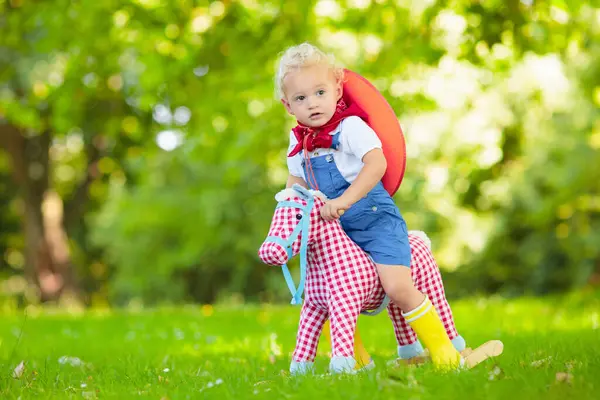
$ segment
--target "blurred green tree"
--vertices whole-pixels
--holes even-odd
[[[13,185],[0,173],[1,200],[10,207],[0,207],[0,250],[10,273],[18,273],[21,257],[26,278],[38,287],[41,300],[54,300],[67,291],[120,303],[139,297],[145,301],[212,301],[236,292],[249,299],[277,299],[286,292],[278,270],[261,265],[255,254],[266,233],[274,206],[273,195],[284,184],[287,132],[293,123],[274,96],[272,76],[279,51],[307,39],[335,53],[340,62],[370,79],[390,102],[402,122],[409,149],[408,171],[396,199],[411,229],[425,230],[433,239],[435,253],[442,267],[453,272],[446,278],[449,294],[481,292],[535,293],[579,287],[600,271],[599,232],[600,193],[598,168],[600,83],[598,5],[591,1],[394,2],[377,0],[261,1],[138,1],[82,3],[59,0],[48,4],[0,0],[0,145],[6,161],[0,169],[12,173]],[[16,236],[15,214],[25,222],[20,235]]]

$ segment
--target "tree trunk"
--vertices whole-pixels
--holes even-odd
[[[600,258],[596,260],[596,267],[594,271],[591,274],[588,280],[588,284],[592,286],[593,287],[600,287]]]
[[[0,147],[5,149],[9,154],[12,165],[12,174],[19,188],[23,206],[22,213],[23,228],[25,237],[25,271],[27,279],[39,288],[39,299],[44,302],[58,300],[62,294],[69,292],[74,294],[78,293],[70,256],[67,236],[62,225],[62,202],[59,196],[49,188],[49,152],[52,133],[46,131],[38,135],[27,135],[16,127],[9,125],[0,125]]]

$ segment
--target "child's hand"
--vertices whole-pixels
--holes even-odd
[[[324,220],[328,221],[332,221],[340,218],[343,213],[351,206],[340,198],[334,199],[326,202],[320,211],[321,216]]]

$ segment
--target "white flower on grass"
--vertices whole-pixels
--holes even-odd
[[[177,340],[183,340],[185,337],[184,332],[181,330],[177,328],[175,328],[174,331],[174,335]]]
[[[205,377],[209,377],[212,375],[207,371],[203,371],[200,369],[199,368],[196,372],[196,376]]]
[[[496,365],[488,374],[488,380],[492,381],[495,380],[501,379],[504,375],[504,371],[498,366]]]
[[[166,373],[170,371],[170,369],[168,368],[164,368],[163,371],[164,372]]]
[[[217,386],[223,383],[223,380],[220,378],[219,378],[213,382],[209,382],[207,385],[207,387],[211,388],[212,387]]]
[[[549,356],[542,359],[531,362],[530,366],[535,367],[539,367],[547,365],[551,362],[553,357],[551,356]]]
[[[254,395],[258,395],[258,394],[270,391],[271,389],[268,385],[273,383],[273,381],[268,380],[266,381],[260,381],[254,384],[254,387],[256,387],[253,392]]]
[[[12,374],[13,378],[18,379],[23,375],[25,368],[25,366],[24,361],[21,361],[14,369]]]
[[[78,357],[64,356],[63,356],[58,359],[59,364],[63,365],[68,364],[74,367],[77,367],[84,366],[85,363],[79,358]]]
[[[282,354],[282,346],[277,342],[277,338],[278,338],[276,333],[271,333],[266,340],[266,344],[267,350],[268,353],[271,358],[276,357],[280,357]]]
[[[220,377],[213,382],[213,381],[207,383],[204,387],[200,389],[200,392],[204,391],[204,390],[212,388],[220,385],[223,384],[223,381]]]

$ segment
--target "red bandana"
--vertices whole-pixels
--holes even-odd
[[[350,116],[357,116],[361,118],[366,122],[368,118],[367,114],[355,103],[351,103],[348,107],[343,98],[338,101],[335,113],[329,121],[321,127],[309,127],[298,123],[298,125],[292,130],[298,142],[292,151],[287,156],[292,157],[299,153],[304,148],[309,152],[319,148],[330,148],[332,145],[332,137],[329,133],[333,131],[342,120]]]

